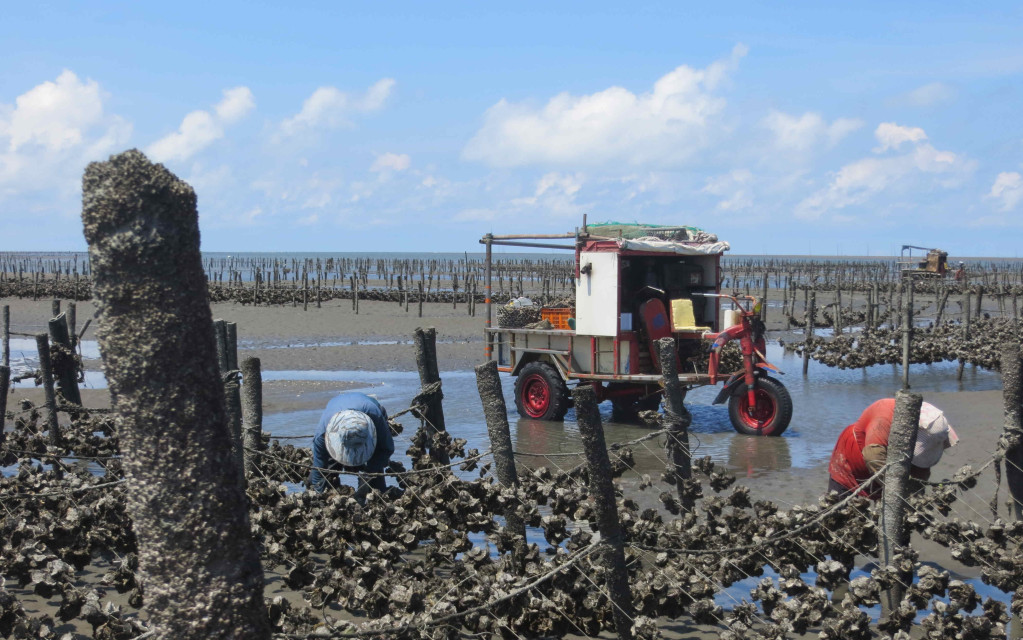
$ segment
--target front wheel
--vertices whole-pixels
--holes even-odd
[[[765,376],[757,379],[755,385],[755,407],[750,406],[746,383],[741,383],[729,400],[729,416],[733,426],[739,433],[756,436],[780,436],[790,424],[793,408],[791,397],[782,383],[773,378]]]
[[[558,421],[563,420],[571,402],[569,398],[567,386],[556,369],[547,363],[539,362],[531,362],[524,366],[516,379],[515,390],[516,407],[521,416],[538,420]]]

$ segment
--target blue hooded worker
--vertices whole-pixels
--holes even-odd
[[[385,410],[376,399],[358,392],[343,392],[331,399],[322,414],[313,439],[312,450],[313,468],[310,474],[310,483],[317,492],[340,487],[339,474],[326,472],[320,470],[364,472],[376,474],[384,472],[394,451],[394,444]],[[361,476],[355,497],[362,504],[371,489],[381,492],[387,490],[384,476],[375,476],[368,479]]]

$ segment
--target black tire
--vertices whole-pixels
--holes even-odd
[[[734,428],[741,434],[756,436],[779,436],[785,431],[791,421],[793,405],[790,395],[784,385],[774,378],[764,376],[756,380],[756,412],[752,415],[748,410],[748,396],[746,383],[740,383],[729,400],[729,417]]]
[[[525,365],[518,375],[515,385],[515,401],[517,410],[522,417],[538,420],[555,421],[562,421],[571,403],[567,386],[556,369],[546,362],[532,362]]]

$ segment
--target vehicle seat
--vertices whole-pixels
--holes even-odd
[[[639,310],[640,320],[647,338],[651,361],[656,369],[660,371],[660,366],[656,341],[666,337],[674,337],[666,308],[662,300],[658,298],[651,298],[640,305]],[[681,365],[676,356],[678,370],[681,370]]]

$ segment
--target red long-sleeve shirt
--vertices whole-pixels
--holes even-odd
[[[886,455],[891,426],[894,415],[895,401],[892,397],[874,402],[864,411],[856,422],[848,426],[840,435],[830,458],[829,471],[831,478],[848,489],[854,489],[871,476],[883,465]],[[876,482],[860,491],[860,495],[866,496],[876,499],[880,496],[881,484]],[[867,457],[873,462],[881,461],[872,471],[868,466],[868,461],[863,457],[866,449],[868,453]]]

